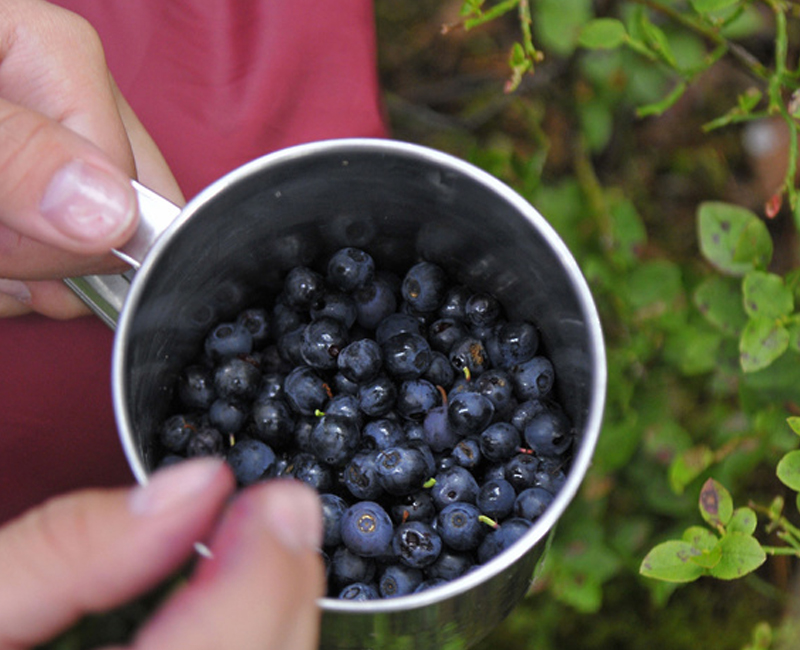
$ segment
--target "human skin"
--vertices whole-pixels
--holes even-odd
[[[31,648],[53,637],[86,614],[113,608],[153,588],[193,557],[196,541],[206,542],[211,557],[199,557],[190,577],[141,628],[130,647],[151,650],[180,648],[184,650],[231,647],[265,650],[310,650],[317,647],[320,612],[316,600],[324,594],[324,573],[319,549],[322,539],[322,516],[317,496],[310,488],[290,478],[264,482],[235,493],[235,482],[228,466],[219,458],[188,461],[157,472],[147,486],[103,491],[91,490],[58,497],[0,528],[0,650]]]
[[[54,318],[70,318],[88,313],[87,309],[60,280],[65,277],[90,273],[119,271],[125,267],[108,252],[126,241],[135,230],[138,219],[136,197],[129,180],[133,177],[180,205],[185,201],[159,150],[116,87],[107,66],[99,36],[83,18],[41,0],[0,0],[0,318],[35,311]]]

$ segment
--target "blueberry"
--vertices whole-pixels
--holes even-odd
[[[476,377],[485,370],[490,367],[490,361],[482,340],[473,336],[465,336],[454,343],[448,354],[452,366],[457,372],[467,374],[472,377]]]
[[[423,483],[431,476],[423,454],[419,449],[412,447],[392,447],[379,452],[376,461],[376,468],[378,480],[383,489],[390,494],[397,495],[406,495],[421,488]]]
[[[411,594],[423,582],[423,571],[400,564],[394,564],[388,566],[384,569],[378,582],[378,587],[381,597],[386,598],[393,598]]]
[[[477,482],[472,473],[460,466],[455,466],[436,475],[434,485],[431,490],[431,495],[437,508],[441,510],[451,503],[460,502],[475,503],[479,490]]]
[[[312,320],[317,320],[321,318],[332,318],[340,322],[346,329],[350,329],[356,321],[357,315],[357,311],[354,299],[351,296],[344,293],[333,291],[325,291],[320,299],[309,309],[309,314]]]
[[[465,318],[473,326],[485,327],[494,325],[500,316],[501,312],[501,308],[497,299],[491,294],[484,292],[479,292],[470,296],[466,302],[465,307]]]
[[[424,335],[425,331],[422,319],[414,315],[397,312],[386,317],[380,322],[375,331],[375,340],[379,345],[383,345],[386,341],[396,335],[405,333],[418,335],[420,336]]]
[[[343,483],[353,497],[363,500],[376,500],[384,494],[384,490],[378,478],[377,461],[379,452],[375,450],[357,452],[350,460],[343,472]]]
[[[319,493],[323,493],[331,490],[334,486],[334,481],[333,474],[330,467],[318,460],[315,455],[309,452],[299,452],[293,456],[287,468],[286,473],[290,476],[314,489]]]
[[[516,395],[522,401],[533,399],[540,399],[547,396],[550,392],[554,383],[555,376],[552,364],[546,357],[536,356],[527,361],[512,367],[510,373]]]
[[[343,542],[351,551],[365,557],[375,558],[387,555],[390,551],[394,532],[394,527],[388,514],[380,505],[372,501],[360,501],[347,509],[343,515],[341,525],[341,530]]]
[[[472,553],[454,551],[444,547],[442,551],[434,563],[425,568],[424,572],[428,579],[440,579],[448,582],[457,578],[465,574],[475,566],[475,560]]]
[[[344,377],[355,383],[361,383],[376,378],[380,372],[382,365],[382,355],[380,347],[374,339],[363,338],[354,341],[345,346],[339,353],[336,360],[338,369]]]
[[[540,463],[539,459],[534,455],[525,453],[521,453],[514,456],[505,463],[505,478],[514,488],[518,492],[533,486],[536,480],[536,474],[539,469]]]
[[[255,402],[261,399],[285,398],[283,387],[286,375],[283,373],[272,371],[274,372],[267,372],[262,374],[261,383],[259,391],[255,398]]]
[[[258,368],[249,361],[237,357],[233,357],[224,360],[218,365],[214,373],[214,385],[217,395],[223,398],[232,398],[242,400],[249,400],[255,397],[260,387],[261,374]]]
[[[343,600],[358,601],[367,601],[380,598],[378,590],[374,585],[366,583],[352,583],[344,588],[338,595],[339,599]]]
[[[208,411],[208,415],[210,423],[223,434],[234,434],[239,432],[243,427],[248,415],[248,410],[238,402],[220,398],[214,401],[211,405]]]
[[[396,524],[406,523],[408,521],[432,521],[436,514],[436,509],[430,492],[426,490],[421,490],[403,497],[391,508],[391,515]]]
[[[180,402],[189,409],[208,409],[216,397],[216,393],[213,381],[213,372],[208,366],[193,364],[184,369],[177,380],[177,394]]]
[[[428,337],[432,349],[443,353],[447,355],[456,342],[466,337],[468,333],[466,329],[461,321],[453,318],[440,318],[432,323],[428,329]]]
[[[441,387],[446,391],[452,386],[456,376],[447,356],[440,352],[433,351],[431,355],[431,362],[427,370],[423,373],[422,378],[437,386]]]
[[[270,324],[271,316],[265,308],[254,307],[242,311],[237,317],[235,322],[237,326],[242,326],[250,332],[252,339],[253,347],[258,348],[264,345],[270,339]]]
[[[219,359],[224,357],[250,354],[253,346],[253,338],[251,332],[241,323],[224,322],[214,327],[207,336],[204,343],[206,354],[213,359]]]
[[[409,521],[397,527],[392,542],[392,550],[399,560],[408,567],[421,569],[434,563],[442,551],[442,540],[430,524],[420,521]]]
[[[343,467],[348,463],[355,453],[359,445],[360,433],[358,426],[351,420],[338,416],[332,416],[324,415],[319,418],[311,433],[311,448],[318,459],[327,464],[336,467]]]
[[[380,450],[400,445],[405,440],[406,435],[400,424],[394,420],[386,418],[380,418],[368,422],[362,429],[362,445],[372,449]]]
[[[507,372],[497,369],[489,369],[481,374],[475,381],[476,391],[486,396],[492,403],[495,409],[496,415],[504,420],[508,420],[513,410],[517,405],[514,395],[512,383]]]
[[[479,467],[483,459],[480,443],[477,438],[471,437],[462,439],[453,449],[451,456],[456,464],[473,472]]]
[[[476,549],[490,528],[480,520],[481,512],[473,503],[454,502],[448,505],[439,512],[437,532],[448,547],[458,551],[466,551]]]
[[[284,383],[284,390],[288,403],[298,413],[305,415],[314,415],[316,411],[321,410],[330,397],[330,389],[324,381],[312,368],[305,366],[299,366],[290,372],[287,376]]]
[[[455,285],[448,288],[441,304],[438,310],[438,316],[441,318],[450,318],[461,321],[466,320],[466,312],[465,307],[467,301],[472,294],[472,291],[464,285]]]
[[[375,276],[375,264],[373,258],[366,252],[360,249],[352,247],[345,247],[335,252],[330,258],[327,265],[327,279],[332,285],[345,292],[351,292],[365,285]]]
[[[499,324],[493,329],[492,336],[487,339],[487,346],[493,365],[498,368],[507,369],[528,361],[536,354],[539,346],[539,337],[538,330],[531,323],[523,321],[510,321]]]
[[[506,518],[512,513],[516,496],[516,492],[512,484],[502,478],[486,480],[481,486],[476,500],[476,504],[483,514],[494,520],[501,520]]]
[[[309,318],[300,311],[291,307],[284,302],[278,300],[273,307],[270,316],[270,328],[273,339],[277,340],[283,335],[300,327],[308,323]]]
[[[492,559],[508,548],[522,537],[530,528],[531,522],[525,519],[515,517],[506,520],[496,529],[488,533],[478,548],[478,559],[480,563],[485,563]]]
[[[295,427],[294,415],[285,400],[279,398],[259,400],[252,405],[252,435],[277,449],[283,449],[288,447],[294,438],[293,434]]]
[[[448,286],[447,276],[441,267],[430,262],[424,261],[412,266],[404,276],[401,287],[401,292],[403,299],[416,310],[420,312],[432,312],[438,309],[444,300]]]
[[[159,430],[159,439],[162,445],[168,450],[174,453],[179,454],[184,452],[190,440],[198,428],[197,422],[193,419],[183,414],[177,414],[169,417],[165,420]]]
[[[342,542],[341,533],[341,521],[344,513],[348,506],[347,502],[338,495],[330,493],[321,493],[320,500],[323,518],[323,547],[337,547]]]
[[[262,442],[254,439],[243,439],[238,441],[228,450],[226,458],[237,480],[240,485],[249,485],[271,475],[276,463],[276,457],[274,452],[269,446]]]
[[[422,421],[430,410],[441,403],[441,395],[436,387],[430,382],[424,379],[413,379],[404,381],[399,385],[396,402],[396,410],[403,417],[410,420]]]
[[[340,352],[348,343],[348,331],[342,322],[327,316],[325,316],[311,322],[304,328],[302,340],[300,347],[300,353],[306,364],[314,368],[323,369],[332,369],[337,367],[337,358]]]
[[[203,427],[196,431],[189,441],[186,448],[186,456],[190,458],[202,456],[223,456],[225,453],[225,439],[219,431],[212,427]]]
[[[358,396],[359,408],[367,415],[371,417],[381,417],[387,414],[394,406],[397,394],[397,389],[395,383],[388,376],[381,375],[376,378],[360,385],[358,391]]]
[[[334,552],[330,564],[330,580],[334,587],[341,587],[358,582],[371,582],[376,574],[376,565],[374,560],[349,550],[346,545],[339,545]]]
[[[521,432],[524,432],[525,428],[530,420],[549,409],[544,401],[537,399],[531,399],[517,404],[511,415],[510,420],[511,424]]]
[[[418,378],[429,368],[432,358],[432,351],[426,339],[420,335],[405,332],[394,336],[384,342],[381,349],[384,367],[389,374],[400,380]]]
[[[541,487],[532,487],[522,491],[517,495],[514,506],[514,515],[526,519],[530,521],[534,521],[542,515],[554,498],[553,494]]]
[[[573,437],[569,420],[560,410],[551,410],[540,414],[531,419],[526,426],[524,432],[525,439],[529,446],[542,456],[559,456],[566,452],[571,445]]]
[[[284,298],[288,306],[297,310],[308,310],[321,298],[325,290],[324,280],[321,275],[307,267],[299,266],[291,269],[284,280]]]
[[[328,415],[341,417],[352,420],[361,429],[364,417],[359,407],[357,396],[349,395],[336,395],[326,403],[324,414]]]
[[[493,419],[495,410],[493,405],[489,399],[480,393],[466,392],[455,395],[450,401],[448,407],[448,416],[451,428],[457,433],[463,436],[477,435],[489,425]]]
[[[447,583],[448,581],[444,579],[440,578],[431,578],[424,581],[415,589],[414,593],[420,593],[436,587],[441,586]]]
[[[460,441],[461,437],[452,427],[448,414],[448,407],[443,405],[435,407],[428,411],[423,422],[423,439],[430,447],[434,452],[441,452],[452,449]]]
[[[509,459],[519,451],[521,443],[521,437],[519,431],[512,425],[507,422],[496,422],[482,431],[479,437],[481,453],[490,461],[504,461]]]
[[[376,277],[354,292],[353,297],[356,303],[357,323],[367,329],[372,330],[376,328],[380,322],[395,311],[397,304],[397,300],[395,295],[387,281],[380,277]]]

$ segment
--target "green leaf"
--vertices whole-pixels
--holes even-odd
[[[682,537],[683,541],[689,542],[695,549],[702,551],[710,551],[717,546],[719,539],[716,535],[707,528],[702,526],[691,526],[684,531]]]
[[[696,478],[712,464],[714,459],[714,452],[706,446],[700,445],[692,448],[678,455],[671,464],[669,470],[669,477],[670,485],[677,494],[681,494],[687,485]]]
[[[776,473],[779,480],[791,489],[800,492],[800,450],[795,450],[784,455],[777,465]]]
[[[627,37],[627,32],[623,23],[617,19],[609,18],[597,18],[590,21],[584,25],[580,32],[578,40],[578,44],[583,47],[590,49],[613,49],[618,47],[624,43]]]
[[[729,492],[724,486],[713,479],[709,478],[702,487],[699,498],[699,506],[702,517],[708,524],[715,528],[727,525],[731,518],[733,513],[733,504],[731,496]]]
[[[585,24],[593,18],[593,12],[591,0],[538,0],[537,5],[537,20],[533,21],[537,39],[544,48],[555,54],[562,56],[570,56],[577,46],[580,34]]]
[[[729,580],[739,578],[755,570],[765,562],[766,554],[760,544],[753,536],[737,532],[730,532],[721,538],[719,544],[722,554],[720,560],[710,571],[710,575],[718,579]]]
[[[800,435],[800,416],[792,416],[787,418],[787,422],[790,427],[796,434]]]
[[[748,320],[743,306],[741,285],[729,278],[714,275],[702,282],[695,291],[693,297],[695,305],[708,322],[724,334],[730,337],[739,337]]]
[[[691,0],[692,7],[699,13],[706,13],[721,10],[738,3],[740,0]]]
[[[757,525],[757,516],[754,510],[748,507],[740,507],[735,509],[727,527],[727,532],[736,532],[751,535],[755,532]]]
[[[788,330],[773,319],[758,317],[749,320],[742,333],[739,344],[740,362],[743,371],[747,373],[758,371],[767,367],[788,349],[790,338]]]
[[[650,21],[646,13],[641,13],[641,23],[642,31],[648,44],[654,53],[663,61],[672,67],[676,67],[676,61],[670,44],[664,31],[659,27]]]
[[[689,542],[699,553],[690,557],[690,561],[706,569],[710,569],[718,563],[721,557],[721,551],[718,542],[718,538],[710,531],[707,528],[699,526],[694,526],[687,528],[682,537],[683,541]]]
[[[794,298],[792,292],[785,284],[782,277],[776,274],[759,271],[751,271],[745,276],[742,286],[744,302],[744,309],[750,317],[763,317],[777,319],[788,315],[794,310]]]
[[[772,240],[764,223],[750,210],[722,202],[703,202],[698,211],[698,230],[701,252],[720,272],[736,276],[743,276],[750,271],[765,268],[772,256]]]
[[[684,583],[693,581],[705,574],[705,568],[691,561],[693,557],[699,556],[702,552],[694,548],[691,543],[684,541],[671,540],[657,545],[646,555],[640,566],[640,575],[670,582]]]

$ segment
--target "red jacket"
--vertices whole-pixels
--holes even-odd
[[[263,0],[56,0],[58,4],[84,15],[100,33],[116,83],[163,152],[187,198],[226,172],[259,155],[300,142],[346,136],[380,137],[386,135],[379,97],[372,7],[369,0],[338,0],[334,2]],[[29,315],[0,322],[0,522],[55,493],[86,486],[111,486],[133,481],[121,450],[112,412],[109,381],[112,332],[93,316],[63,323]]]

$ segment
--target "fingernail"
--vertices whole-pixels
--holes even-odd
[[[323,531],[321,508],[318,497],[314,491],[293,479],[281,479],[273,482],[265,493],[262,512],[266,525],[272,534],[291,551],[298,552],[310,549],[317,550],[321,548]]]
[[[205,458],[179,463],[155,472],[146,484],[135,488],[129,493],[128,504],[130,509],[134,514],[152,516],[172,511],[202,494],[220,472],[224,461],[216,458]]]
[[[15,299],[23,303],[29,303],[31,299],[31,294],[29,289],[24,282],[16,280],[4,279],[0,279],[0,294],[3,294]]]
[[[53,176],[40,203],[40,213],[59,231],[71,238],[83,241],[93,241],[109,239],[126,228],[134,216],[136,203],[135,194],[131,186],[104,170],[79,160],[74,160],[61,167]]]

